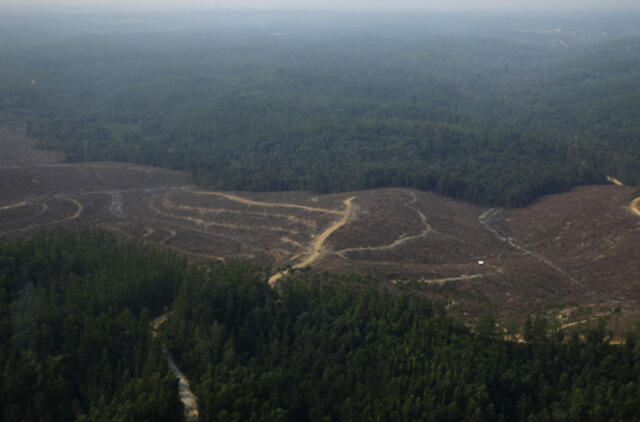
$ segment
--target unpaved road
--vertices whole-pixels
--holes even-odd
[[[268,207],[272,207],[291,208],[300,209],[312,212],[318,212],[338,215],[342,215],[342,212],[328,209],[304,206],[303,205],[283,203],[277,203],[257,201],[244,198],[231,194],[220,192],[215,192],[199,191],[193,193],[199,195],[206,195],[219,196],[229,200],[249,205]]]
[[[331,213],[342,215],[342,218],[332,224],[325,230],[321,234],[316,237],[311,246],[310,251],[306,258],[304,260],[293,266],[293,268],[302,268],[308,266],[322,255],[324,243],[329,236],[337,230],[345,225],[351,216],[353,211],[353,201],[356,197],[349,197],[344,202],[345,208],[342,212],[338,211],[331,211]],[[269,284],[272,286],[281,278],[286,274],[287,270],[274,274],[269,279]],[[323,210],[326,212],[330,210]]]
[[[391,282],[394,284],[402,283],[410,281],[416,281],[420,283],[431,284],[443,284],[447,282],[454,281],[466,281],[480,278],[485,276],[482,274],[478,274],[466,275],[467,274],[455,277],[450,277],[434,279],[429,279],[407,280],[392,280]]]
[[[412,200],[406,203],[404,206],[414,211],[420,218],[424,227],[423,231],[414,235],[403,235],[399,237],[393,242],[389,244],[380,246],[355,247],[351,248],[347,248],[335,251],[333,252],[336,254],[344,257],[344,254],[351,252],[360,252],[383,251],[394,249],[408,242],[425,237],[432,231],[432,227],[427,223],[427,219],[423,212],[413,206],[417,203],[417,198],[413,192],[411,192]]]
[[[607,176],[607,181],[608,181],[616,185],[620,186],[624,186],[624,185],[620,180],[610,176]]]
[[[11,209],[25,206],[29,204],[27,201],[22,201],[15,203],[6,205],[0,207],[0,211],[8,210]]]
[[[184,408],[185,421],[195,421],[198,417],[197,398],[190,389],[189,382],[185,375],[180,370],[175,363],[165,344],[162,344],[162,350],[166,361],[170,369],[179,381],[179,396]],[[159,327],[167,321],[169,317],[168,313],[155,318],[151,323],[152,331],[152,336],[156,338]]]
[[[631,211],[631,212],[638,216],[640,216],[640,196],[632,201],[629,207]],[[612,183],[619,186],[624,186],[624,184],[619,180],[615,178],[608,176],[607,175],[607,180]]]
[[[572,276],[545,257],[531,250],[526,248],[517,242],[513,237],[504,235],[492,225],[492,217],[499,212],[496,208],[492,208],[482,213],[478,218],[480,224],[493,234],[497,238],[503,242],[505,242],[515,249],[519,250],[522,254],[530,256],[548,267],[561,274],[571,281],[575,285],[579,286],[584,290],[589,290],[585,285],[577,280]]]
[[[30,205],[35,205],[40,207],[40,211],[36,214],[29,215],[19,220],[15,220],[10,223],[15,223],[18,221],[23,221],[30,218],[32,219],[41,215],[49,209],[48,205],[41,201],[52,198],[69,202],[73,204],[76,208],[74,214],[68,217],[54,220],[38,224],[33,224],[25,228],[6,231],[5,233],[25,232],[36,228],[52,226],[68,222],[79,219],[85,208],[80,202],[64,194],[59,195],[47,196],[14,203],[2,206],[0,206],[0,211],[4,211],[16,208],[20,208]],[[9,224],[3,222],[1,224]]]
[[[631,202],[630,207],[631,210],[635,215],[640,216],[640,197],[638,197]]]

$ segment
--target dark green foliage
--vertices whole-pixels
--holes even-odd
[[[636,38],[553,49],[549,41],[524,40],[522,33],[510,32],[502,40],[485,31],[479,34],[437,35],[422,28],[435,23],[422,16],[400,30],[363,26],[361,30],[322,31],[320,26],[305,30],[293,25],[291,35],[275,36],[269,29],[238,30],[224,26],[204,32],[93,35],[49,42],[0,46],[4,66],[0,67],[0,121],[25,123],[43,147],[66,151],[70,160],[122,160],[188,170],[202,186],[216,189],[341,191],[396,186],[430,190],[482,204],[524,205],[541,195],[563,191],[580,184],[603,183],[606,175],[618,176],[628,185],[639,182],[640,134],[637,117],[640,106],[640,46]]]
[[[184,259],[133,243],[119,243],[102,231],[38,233],[29,239],[0,243],[0,407],[4,420],[47,421],[69,420],[88,421],[171,421],[183,418],[174,377],[168,372],[157,341],[152,339],[148,322],[175,298],[174,309],[161,334],[197,394],[201,420],[328,421],[340,420],[511,421],[640,421],[640,330],[629,331],[624,346],[609,345],[604,326],[567,337],[550,331],[544,319],[529,319],[522,330],[527,343],[504,342],[494,328],[495,314],[488,307],[475,332],[444,314],[443,308],[409,292],[385,292],[375,280],[353,276],[331,276],[298,271],[274,290],[266,284],[267,271],[242,263],[222,264],[186,269]]]
[[[152,316],[158,315],[173,299],[185,268],[184,259],[132,243],[122,244],[105,232],[88,231],[76,233],[64,232],[39,233],[27,240],[0,243],[0,407],[5,421],[108,421],[177,420],[182,416],[182,406],[177,397],[177,380],[168,371],[158,343],[151,339],[149,323]]]
[[[603,327],[587,332],[584,339],[548,335],[544,320],[529,321],[525,332],[531,343],[523,344],[501,341],[495,331],[486,327],[475,335],[423,298],[383,293],[359,277],[297,276],[272,291],[264,281],[264,274],[245,265],[217,265],[185,279],[166,330],[180,365],[190,377],[199,399],[202,420],[237,421],[257,420],[316,421],[358,420],[509,421],[620,421],[639,420],[637,409],[640,404],[640,348],[636,347],[638,332],[630,333],[625,346],[609,346]],[[485,325],[492,324],[495,317],[487,312]]]

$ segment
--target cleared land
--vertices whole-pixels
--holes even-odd
[[[614,185],[584,187],[565,194],[550,196],[523,210],[486,209],[429,193],[405,189],[388,189],[321,195],[304,192],[255,193],[249,192],[206,192],[197,188],[186,173],[123,163],[61,163],[61,154],[34,150],[32,141],[21,131],[0,130],[0,149],[6,152],[0,161],[0,236],[19,236],[43,227],[102,227],[122,237],[139,239],[186,254],[194,262],[241,259],[273,267],[272,283],[287,274],[286,268],[310,267],[333,272],[369,274],[400,288],[414,289],[416,293],[450,298],[461,312],[471,314],[488,304],[496,305],[507,319],[518,320],[526,312],[536,310],[552,314],[559,308],[590,306],[598,316],[608,309],[621,321],[620,326],[639,318],[640,238],[639,199],[634,188]],[[591,318],[580,315],[563,319],[561,324],[568,328]]]

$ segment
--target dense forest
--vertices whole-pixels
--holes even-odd
[[[260,271],[235,266],[217,267],[185,280],[177,299],[167,333],[185,370],[191,375],[201,404],[201,421],[337,421],[341,420],[450,421],[637,421],[640,402],[640,345],[637,331],[628,334],[625,346],[609,346],[603,327],[586,332],[582,338],[576,333],[567,338],[549,329],[545,320],[528,319],[523,328],[524,343],[502,341],[491,318],[481,320],[473,334],[466,326],[445,315],[442,307],[418,296],[380,291],[377,283],[356,277],[337,277],[303,274],[284,283],[274,292],[264,282]]]
[[[137,243],[118,241],[101,231],[41,232],[29,239],[3,240],[0,244],[0,404],[4,420],[45,421],[180,420],[182,412],[175,381],[163,360],[159,342],[166,342],[198,397],[200,420],[243,421],[431,420],[436,421],[637,421],[640,396],[640,330],[628,331],[624,345],[610,345],[604,326],[568,335],[553,329],[542,319],[528,319],[521,330],[525,343],[504,341],[491,316],[480,319],[473,330],[445,314],[444,307],[409,290],[387,290],[374,280],[355,276],[334,276],[299,270],[272,290],[267,283],[268,270],[239,262],[187,267],[182,258]],[[158,338],[151,337],[150,319],[167,311],[171,313]]]
[[[31,239],[0,242],[0,412],[3,421],[175,421],[182,417],[182,405],[178,398],[177,380],[168,371],[159,346],[151,337],[149,321],[163,312],[164,307],[172,303],[185,269],[185,259],[133,243],[121,244],[105,232],[90,231],[77,233],[63,232],[37,233]]]
[[[591,20],[569,19],[562,30],[553,29],[562,16],[530,21],[481,17],[422,16],[360,17],[325,14],[233,16],[211,15],[168,22],[141,17],[137,31],[126,25],[126,19],[97,23],[95,17],[77,18],[79,30],[70,30],[63,19],[34,23],[40,32],[21,31],[9,22],[0,46],[0,123],[26,126],[42,147],[66,151],[70,160],[120,160],[188,170],[202,186],[217,189],[342,191],[400,185],[433,191],[482,204],[521,206],[544,194],[563,191],[580,184],[603,183],[606,175],[616,176],[628,184],[640,184],[640,128],[637,123],[640,110],[640,38],[630,17]]]

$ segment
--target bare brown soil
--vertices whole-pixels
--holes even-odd
[[[507,320],[519,321],[527,312],[538,311],[554,314],[557,308],[588,306],[614,312],[621,327],[640,318],[640,258],[640,218],[632,212],[640,205],[633,188],[613,185],[584,187],[565,194],[546,197],[528,208],[516,210],[490,210],[430,193],[404,189],[386,189],[325,195],[302,192],[257,193],[247,192],[208,192],[197,189],[186,173],[122,163],[60,163],[60,154],[33,150],[33,143],[20,131],[0,130],[0,150],[11,151],[0,164],[0,236],[20,236],[42,227],[101,227],[123,237],[140,239],[187,255],[192,262],[241,259],[272,267],[275,281],[288,273],[282,269],[308,267],[332,272],[367,274],[402,289],[411,289],[417,293],[449,298],[455,309],[473,316],[477,309],[494,303]],[[562,319],[564,325],[588,320],[583,314]]]

